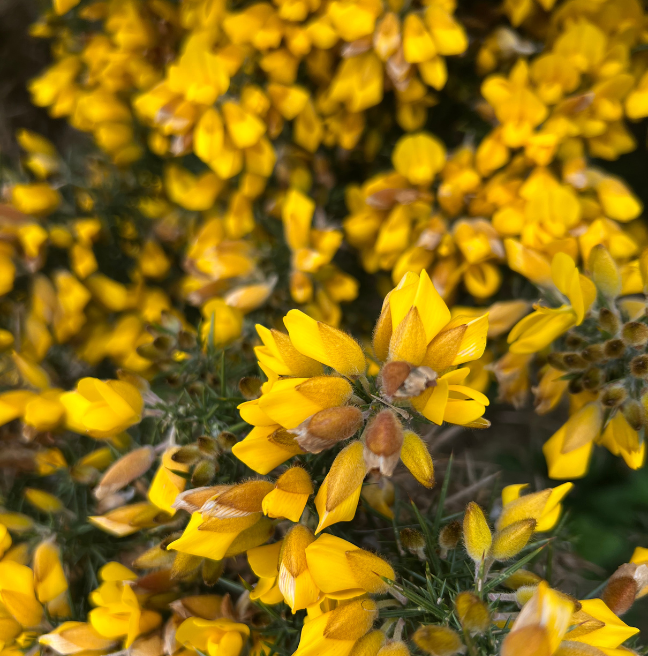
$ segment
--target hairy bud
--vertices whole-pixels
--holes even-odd
[[[633,376],[637,378],[648,379],[648,355],[644,354],[636,357],[631,360],[630,365],[630,370]]]
[[[442,528],[439,534],[439,544],[443,552],[446,552],[456,548],[462,536],[462,524],[458,521],[454,521]]]
[[[405,528],[400,531],[400,539],[403,547],[413,554],[418,556],[420,560],[425,560],[425,552],[426,542],[422,533],[415,529]]]
[[[362,425],[364,420],[361,410],[354,406],[338,406],[322,410],[311,417],[291,432],[296,433],[295,440],[302,449],[311,453],[319,453],[341,441],[348,439],[354,435]]]
[[[581,350],[581,356],[586,360],[593,363],[601,361],[605,359],[605,355],[604,348],[601,344],[593,344]]]
[[[646,413],[641,403],[633,399],[630,399],[623,404],[622,411],[624,416],[629,424],[634,430],[639,431],[646,425]]]
[[[600,399],[602,404],[604,407],[613,408],[618,406],[626,400],[627,396],[627,392],[624,386],[616,384],[607,386],[603,391]]]
[[[415,644],[425,653],[434,656],[452,656],[464,650],[464,646],[458,634],[450,628],[444,626],[426,625],[422,625],[417,629],[412,638]]]
[[[262,383],[259,377],[244,377],[240,379],[238,386],[243,397],[248,400],[257,399],[261,394],[261,387]]]
[[[490,614],[485,604],[473,593],[465,591],[458,594],[455,599],[455,607],[463,629],[471,633],[484,633],[490,624]]]
[[[606,308],[602,308],[599,312],[599,324],[602,330],[612,335],[616,335],[620,328],[620,322],[618,317],[610,310]]]
[[[564,366],[570,371],[576,371],[586,369],[588,365],[587,361],[580,354],[576,352],[563,353],[562,359]]]
[[[648,325],[638,322],[628,322],[623,326],[622,333],[622,337],[625,343],[633,347],[637,348],[645,346],[648,341]]]
[[[391,476],[398,462],[404,438],[402,425],[392,410],[385,409],[373,417],[368,424],[364,434],[365,448],[364,452],[365,462],[368,469],[379,469],[383,475]]]
[[[418,396],[427,389],[437,384],[437,373],[429,367],[422,366],[413,368],[408,363],[400,361],[394,361],[386,364],[381,372],[382,380],[382,390],[387,397],[404,398],[408,398]]]

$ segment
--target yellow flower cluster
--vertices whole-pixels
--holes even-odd
[[[648,424],[648,241],[641,199],[620,175],[624,156],[640,147],[630,124],[648,118],[648,13],[637,0],[505,0],[495,11],[449,0],[250,0],[55,0],[29,32],[51,42],[52,64],[27,84],[33,103],[77,131],[79,154],[28,130],[18,130],[19,161],[0,164],[0,656],[28,656],[40,648],[61,656],[449,656],[620,656],[637,650],[636,629],[619,619],[648,593],[648,549],[640,547],[590,597],[580,600],[554,587],[563,552],[573,558],[574,526],[563,504],[579,515],[573,480],[586,476],[596,443],[637,470],[644,465]],[[547,463],[486,490],[495,476],[477,474],[471,451],[443,458],[438,448],[460,432],[490,428],[494,380],[499,400],[521,408],[532,390],[538,416],[563,407],[562,425],[542,447]],[[491,461],[505,450],[497,426],[485,433]]]

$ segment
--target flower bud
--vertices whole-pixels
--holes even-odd
[[[364,432],[364,440],[365,444],[364,453],[365,462],[368,470],[377,469],[385,476],[391,476],[399,460],[404,438],[402,425],[392,410],[386,409],[381,411],[370,420]]]
[[[100,501],[121,489],[144,474],[151,466],[156,458],[155,450],[151,446],[146,446],[134,450],[123,456],[109,467],[109,468],[102,477],[94,492],[95,497]]]
[[[627,397],[627,392],[624,386],[619,384],[614,384],[606,387],[602,392],[600,399],[603,406],[609,408],[617,407],[625,401]]]
[[[261,386],[262,384],[260,378],[256,377],[244,377],[240,379],[238,386],[243,397],[247,400],[252,400],[258,398],[261,394]]]
[[[543,580],[540,576],[530,571],[522,569],[519,569],[504,580],[503,585],[509,589],[516,590],[522,587],[536,586]]]
[[[191,478],[191,482],[194,487],[202,487],[210,484],[215,476],[217,471],[217,463],[210,459],[203,459],[195,467]]]
[[[564,365],[568,371],[575,371],[582,370],[586,368],[588,364],[586,360],[577,352],[567,352],[562,354],[562,361]]]
[[[456,548],[462,536],[462,526],[460,522],[455,520],[441,529],[438,540],[442,550],[446,552]]]
[[[354,435],[362,425],[364,420],[361,412],[356,406],[338,406],[321,410],[308,419],[293,431],[296,435],[295,440],[303,450],[312,453],[319,453],[341,441],[348,439]]]
[[[633,322],[629,322],[624,325],[622,331],[622,338],[625,343],[633,347],[638,348],[645,346],[648,341],[648,325],[634,321]]]
[[[547,357],[548,362],[551,367],[560,371],[568,371],[569,367],[565,363],[563,358],[564,354],[560,352],[551,352]]]
[[[586,361],[596,363],[594,362],[599,362],[605,359],[604,347],[600,344],[593,344],[581,350],[581,355]]]
[[[237,443],[237,439],[235,435],[228,431],[222,431],[217,438],[218,444],[220,448],[227,451],[232,449],[233,446]]]
[[[466,509],[463,522],[463,533],[465,548],[470,558],[477,563],[481,562],[488,554],[490,550],[492,542],[492,535],[482,509],[475,502],[470,502]]]
[[[320,592],[313,580],[307,564],[306,553],[306,548],[316,540],[310,528],[296,523],[289,531],[283,541],[279,558],[279,573],[277,581],[279,589],[283,595],[285,601],[290,607],[293,613],[298,609],[302,609],[314,603],[319,596]]]
[[[422,533],[415,529],[405,528],[400,531],[400,539],[403,547],[416,556],[421,560],[425,560],[425,552],[426,542]]]
[[[601,596],[603,600],[610,610],[619,617],[630,609],[634,602],[638,591],[638,586],[636,580],[631,576],[626,575],[616,576],[616,572],[610,579]]]
[[[505,528],[495,534],[490,551],[490,555],[493,559],[501,561],[510,559],[519,553],[526,545],[533,534],[537,523],[535,519],[524,519],[512,523]]]
[[[433,487],[435,482],[433,461],[427,446],[421,437],[412,431],[407,430],[404,434],[404,440],[400,455],[401,460],[406,467],[418,482],[429,489]]]
[[[641,378],[648,381],[648,355],[643,355],[637,356],[631,360],[630,365],[630,370],[633,376],[637,378]]]
[[[186,445],[181,447],[172,455],[172,460],[180,464],[184,464],[193,465],[203,457],[197,445]]]
[[[378,651],[377,656],[410,656],[410,652],[405,643],[400,640],[393,640],[390,641]]]
[[[588,390],[595,390],[599,388],[602,383],[604,379],[603,373],[600,368],[595,367],[591,367],[586,370],[581,379],[581,382],[584,388]]]
[[[599,324],[602,330],[612,335],[616,335],[618,333],[620,326],[620,322],[616,314],[615,314],[610,310],[606,308],[601,308],[599,312]]]
[[[576,377],[569,380],[568,385],[568,389],[569,393],[574,395],[583,392],[583,386],[581,377]]]
[[[204,435],[197,438],[197,444],[198,448],[204,456],[209,457],[214,457],[218,455],[219,451],[217,440],[208,435]]]
[[[579,335],[575,333],[570,331],[565,337],[565,343],[567,347],[573,350],[583,346],[584,342],[583,338]]]
[[[464,650],[464,646],[458,634],[450,628],[444,626],[422,625],[417,629],[412,638],[415,644],[424,652],[433,656],[452,656],[457,653]]]
[[[463,629],[471,633],[483,633],[487,630],[490,623],[490,614],[486,606],[475,594],[466,591],[458,594],[455,599],[455,607]]]
[[[615,359],[621,357],[624,353],[626,348],[624,342],[620,339],[612,339],[605,342],[604,347],[604,351],[606,358],[611,359]]]
[[[623,404],[622,411],[629,425],[636,431],[642,430],[646,423],[646,413],[641,403],[633,399],[629,399]]]
[[[437,383],[437,373],[429,367],[424,366],[416,367],[412,367],[407,362],[399,361],[393,361],[386,364],[383,368],[381,373],[382,377],[382,390],[387,397],[406,398],[418,396],[424,392],[427,388],[434,387]]]
[[[588,265],[594,284],[606,298],[614,298],[620,293],[622,280],[616,263],[605,246],[602,244],[597,244],[590,252]]]

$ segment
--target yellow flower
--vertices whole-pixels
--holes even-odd
[[[405,177],[412,185],[426,185],[431,183],[444,166],[446,157],[445,148],[439,140],[425,132],[412,135],[406,135],[397,142],[392,155],[392,163],[397,172]]]
[[[276,481],[274,490],[264,497],[262,504],[263,512],[271,518],[284,517],[294,522],[298,522],[306,505],[308,498],[314,490],[308,473],[300,467],[292,467],[284,472]]]
[[[248,550],[246,555],[251,569],[259,579],[253,590],[250,593],[250,599],[255,600],[259,600],[263,603],[270,605],[274,605],[283,601],[284,597],[278,586],[279,566],[279,559],[282,547],[282,542],[280,542],[253,548]]]
[[[350,656],[353,652],[355,645],[363,636],[369,632],[378,614],[376,604],[372,600],[364,598],[352,601],[323,614],[304,624],[302,630],[298,647],[293,656]]]
[[[83,378],[77,384],[75,391],[62,394],[59,398],[66,411],[65,421],[67,429],[101,439],[116,435],[140,421],[143,407],[143,402],[140,392],[128,382],[117,380],[102,381],[94,378]]]
[[[148,496],[149,501],[161,510],[171,515],[175,514],[176,510],[173,505],[178,495],[184,491],[187,482],[186,479],[175,472],[182,472],[187,473],[190,469],[190,465],[174,461],[172,456],[178,452],[180,447],[172,447],[171,449],[167,449],[162,456],[162,461],[149,487]]]
[[[497,529],[503,529],[517,521],[524,519],[532,519],[536,520],[535,532],[541,532],[550,530],[556,525],[562,510],[561,502],[564,497],[573,487],[573,483],[566,483],[552,489],[546,489],[542,491],[521,496],[521,492],[528,484],[506,486],[502,491],[502,501],[503,509],[497,523]]]
[[[348,599],[367,594],[378,594],[387,592],[390,586],[383,581],[383,577],[393,581],[397,576],[389,564],[378,556],[360,548],[345,540],[328,534],[323,534],[306,547],[306,558],[311,575],[316,586],[329,598],[340,600]]]
[[[558,648],[566,634],[571,623],[574,610],[574,603],[569,598],[550,588],[544,581],[539,584],[530,600],[526,603],[511,627],[511,631],[506,637],[502,646],[502,656],[539,656],[543,654],[553,654]],[[533,650],[529,649],[529,645],[533,646]]]
[[[47,216],[56,210],[62,202],[60,193],[45,183],[35,183],[33,184],[18,184],[13,187],[11,191],[11,201],[14,207],[25,214],[41,217]]]
[[[115,644],[115,640],[101,636],[89,623],[77,622],[64,622],[48,633],[40,636],[39,641],[42,644],[65,656],[82,652],[86,650],[97,651],[105,651],[110,649]]]
[[[195,617],[189,617],[178,628],[175,635],[176,641],[185,647],[195,652],[205,653],[211,656],[238,656],[242,650],[245,642],[250,634],[250,630],[245,624],[237,623],[225,618],[213,620],[207,620]]]
[[[54,600],[67,591],[68,585],[61,561],[59,551],[52,541],[46,541],[40,543],[34,553],[33,562],[34,577],[36,594],[40,602],[45,604]]]
[[[573,260],[565,253],[557,253],[552,262],[552,279],[557,290],[570,302],[556,309],[537,306],[534,312],[523,319],[509,333],[508,340],[511,352],[521,354],[538,352],[543,349],[574,326],[580,325],[596,297],[596,289],[591,280],[580,273]]]
[[[130,647],[138,635],[149,632],[161,624],[162,618],[157,612],[142,609],[131,583],[137,578],[135,574],[119,563],[111,562],[102,567],[99,573],[102,582],[99,587],[90,594],[90,600],[97,607],[88,613],[88,619],[93,628],[104,638],[117,639],[123,638],[125,647]]]
[[[35,595],[34,582],[34,574],[30,568],[10,561],[0,562],[0,604],[8,616],[24,628],[34,627],[40,623],[43,614],[43,610]]]
[[[547,108],[530,87],[529,82],[529,69],[525,61],[519,60],[511,71],[508,79],[501,76],[492,76],[486,79],[482,85],[482,93],[488,102],[492,105],[499,120],[502,125],[502,137],[505,144],[510,147],[515,148],[523,146],[530,137],[534,128],[538,126],[547,117]]]
[[[287,533],[283,540],[279,556],[279,561],[277,585],[286,603],[294,614],[298,609],[304,609],[319,600],[320,591],[315,582],[307,562],[306,553],[308,546],[314,542],[315,538],[311,530],[301,524],[295,524]]]

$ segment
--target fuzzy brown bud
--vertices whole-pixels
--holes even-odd
[[[612,339],[605,342],[604,347],[604,351],[606,358],[611,359],[615,359],[621,357],[624,353],[626,348],[624,342],[620,339]]]
[[[339,442],[350,438],[363,426],[364,419],[361,411],[356,406],[339,406],[322,410],[311,417],[291,432],[295,437],[297,444],[305,451],[312,453],[318,453],[333,446]]]
[[[578,394],[583,391],[583,386],[581,377],[570,379],[568,385],[568,390],[570,394]]]
[[[599,312],[599,324],[602,330],[612,335],[616,335],[618,333],[620,326],[620,322],[616,314],[615,314],[610,310],[606,308],[602,308]]]
[[[565,364],[563,356],[564,354],[560,352],[553,352],[548,355],[547,360],[551,367],[560,371],[568,371],[569,367]]]
[[[643,405],[634,399],[630,399],[623,404],[622,411],[624,416],[629,424],[634,430],[639,431],[646,425],[646,414]]]
[[[423,366],[413,368],[408,363],[399,361],[394,361],[386,364],[381,372],[383,393],[388,397],[407,398],[418,396],[427,389],[437,384],[437,373],[429,367]]]
[[[605,355],[604,348],[601,344],[593,344],[581,350],[581,356],[586,360],[593,363],[601,361],[605,359]]]
[[[586,369],[588,365],[587,361],[578,353],[574,352],[570,352],[566,353],[563,353],[563,362],[565,366],[568,370],[572,371],[576,371]]]
[[[258,398],[261,394],[261,387],[262,383],[259,377],[242,377],[238,384],[239,389],[243,397],[248,400],[252,400]]]
[[[622,615],[630,609],[634,602],[638,591],[637,581],[631,576],[623,576],[615,577],[613,576],[608,583],[601,596],[603,600],[610,610],[618,616]]]
[[[425,538],[421,532],[417,530],[409,528],[405,528],[400,531],[400,538],[402,546],[411,553],[418,556],[421,560],[425,560],[425,551],[426,543]]]
[[[623,403],[627,397],[627,392],[624,386],[620,385],[610,385],[603,390],[601,397],[601,402],[604,407],[611,408],[616,407]]]
[[[217,463],[210,459],[206,459],[200,461],[195,467],[191,478],[191,482],[194,487],[200,487],[208,485],[211,483],[217,471]]]
[[[202,458],[202,454],[197,445],[190,444],[180,447],[170,458],[177,463],[193,465]]]
[[[573,350],[583,346],[584,342],[583,338],[577,334],[569,331],[565,338],[565,343],[567,347]]]
[[[448,550],[455,549],[461,539],[463,530],[460,521],[454,521],[441,528],[439,535],[439,544],[443,550]]]
[[[597,390],[604,381],[603,376],[603,372],[599,368],[595,367],[591,367],[586,370],[582,377],[581,381],[584,388],[590,390]]]
[[[643,354],[632,359],[630,363],[630,370],[633,376],[637,378],[648,379],[648,355]]]
[[[197,438],[197,445],[202,454],[208,457],[213,457],[217,456],[219,451],[218,444],[217,440],[210,436],[204,435]]]
[[[365,462],[368,469],[379,469],[383,475],[391,476],[398,462],[404,439],[403,427],[393,411],[386,409],[381,411],[370,420],[364,433],[365,448],[364,453]]]
[[[237,439],[235,435],[228,431],[223,431],[217,436],[217,441],[220,448],[224,450],[230,450],[237,443]]]
[[[645,346],[648,341],[648,325],[638,322],[628,322],[623,326],[622,333],[622,337],[625,343],[633,347],[638,348]]]
[[[192,333],[183,330],[178,333],[178,346],[181,350],[186,351],[190,350],[196,347],[197,343],[196,335]]]
[[[393,397],[398,390],[408,377],[412,369],[409,363],[402,361],[393,361],[384,365],[381,372],[382,390],[386,396]]]
[[[412,638],[413,642],[425,653],[434,656],[452,656],[464,650],[465,648],[458,634],[450,628],[444,626],[426,625],[422,625],[417,629]]]

